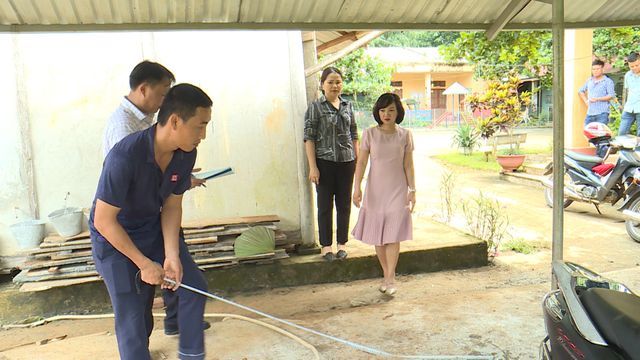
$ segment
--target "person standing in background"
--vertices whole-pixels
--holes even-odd
[[[305,149],[309,167],[309,180],[316,185],[318,214],[319,239],[321,246],[321,255],[326,260],[343,259],[347,258],[346,245],[348,240],[349,224],[351,205],[351,194],[358,144],[358,135],[356,123],[351,103],[341,97],[343,82],[342,72],[334,67],[327,67],[321,74],[321,87],[323,95],[309,106],[305,114],[304,135]],[[333,212],[334,200],[337,215],[336,237],[337,251],[334,255],[332,248],[333,238]]]
[[[623,100],[623,112],[621,116],[621,121],[619,131],[619,135],[628,134],[633,123],[635,122],[637,127],[636,136],[640,136],[640,127],[638,126],[640,121],[640,54],[636,53],[630,54],[627,58],[627,62],[630,69],[625,75],[624,79]]]
[[[579,95],[588,108],[586,117],[584,122],[584,126],[592,122],[598,122],[607,125],[609,121],[609,104],[610,100],[615,99],[614,82],[604,74],[603,70],[605,63],[601,60],[597,59],[592,62],[592,77],[588,79],[584,85],[579,90]]]

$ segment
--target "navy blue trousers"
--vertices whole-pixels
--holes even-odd
[[[179,301],[176,292],[166,289],[162,290],[162,296],[166,314],[164,321],[164,325],[165,329],[179,330],[178,325],[178,303]]]
[[[149,340],[153,327],[152,306],[155,290],[155,286],[140,282],[136,286],[136,275],[139,269],[128,259],[116,250],[104,257],[94,256],[97,270],[103,278],[110,296],[115,316],[115,329],[121,360],[150,360],[149,345]],[[202,325],[205,303],[207,299],[203,296],[179,287],[176,291],[178,313],[177,317],[180,333],[178,354],[180,359],[201,360],[205,359],[204,348],[204,336]],[[180,257],[183,268],[183,283],[207,291],[207,286],[202,272],[198,269],[189,252],[183,239],[180,239]],[[164,262],[164,249],[161,242],[150,250],[140,249],[146,256],[161,264]]]

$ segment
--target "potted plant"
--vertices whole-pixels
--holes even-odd
[[[475,129],[474,127],[468,124],[463,124],[458,127],[455,134],[452,139],[454,145],[463,150],[463,154],[467,156],[471,155],[480,135]]]
[[[519,167],[524,161],[524,156],[514,147],[515,141],[513,132],[516,126],[520,124],[523,120],[522,112],[530,104],[531,98],[531,93],[527,91],[518,93],[518,88],[520,80],[516,73],[511,71],[505,81],[488,81],[486,93],[479,95],[471,95],[467,97],[467,102],[473,111],[478,110],[482,111],[487,109],[490,113],[490,117],[479,119],[477,126],[481,137],[487,139],[497,132],[508,133],[509,143],[509,148],[500,154],[496,155],[497,160],[503,167],[503,171],[511,171]]]

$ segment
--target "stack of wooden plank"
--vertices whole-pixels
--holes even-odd
[[[280,221],[276,215],[267,215],[195,221],[183,224],[185,240],[195,262],[203,270],[213,268],[224,268],[244,263],[266,263],[288,257],[287,250],[292,250],[295,245],[287,241],[286,235],[277,229],[276,223]],[[26,252],[30,258],[18,267],[22,270],[12,281],[21,284],[20,291],[39,291],[56,287],[100,280],[91,255],[91,242],[88,231],[69,238],[63,238],[59,236],[49,236],[41,243],[40,247]],[[276,248],[274,252],[243,258],[239,258],[234,255],[233,246],[236,238],[243,232],[254,226],[263,226],[276,230]]]

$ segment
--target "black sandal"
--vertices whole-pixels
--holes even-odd
[[[322,256],[323,259],[329,262],[333,261],[336,258],[333,252],[328,252],[323,255]]]
[[[346,259],[348,255],[348,253],[344,250],[339,250],[336,255],[337,259],[342,260]]]

